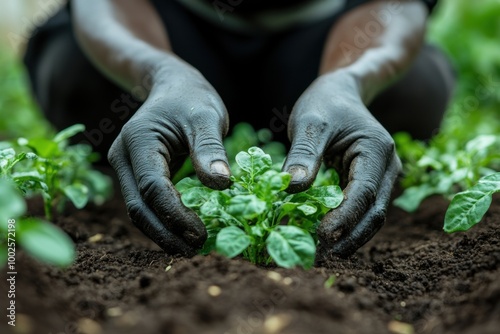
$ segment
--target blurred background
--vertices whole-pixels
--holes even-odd
[[[30,94],[24,69],[20,61],[25,45],[28,40],[33,29],[44,22],[67,1],[64,0],[2,0],[2,9],[0,13],[0,133],[0,141],[17,137],[37,137],[47,135],[53,131],[40,113]]]
[[[459,81],[454,100],[450,106],[440,132],[457,137],[457,142],[465,142],[477,134],[491,133],[496,134],[500,133],[500,0],[484,0],[473,2],[469,0],[441,0],[431,19],[427,38],[440,46],[448,53],[458,73]],[[46,135],[52,131],[39,112],[29,93],[23,68],[19,60],[26,42],[32,29],[46,20],[66,1],[63,0],[2,0],[2,11],[0,11],[0,111],[2,116],[0,120],[0,140],[22,136],[29,137]]]

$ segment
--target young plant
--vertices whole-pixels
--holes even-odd
[[[83,208],[91,198],[96,202],[101,203],[110,196],[111,186],[110,178],[92,169],[90,164],[95,158],[90,146],[81,144],[73,145],[68,145],[68,139],[85,129],[83,125],[77,124],[60,132],[50,139],[44,138],[35,138],[29,139],[19,138],[16,144],[6,142],[0,143],[0,177],[11,180],[15,183],[22,193],[28,196],[32,194],[41,194],[44,201],[45,214],[47,219],[52,220],[52,208],[57,205],[61,210],[67,198],[78,208]]]
[[[68,139],[85,129],[82,125],[75,125],[58,133],[52,138],[34,138],[30,139],[20,138],[15,143],[7,142],[0,142],[0,215],[1,221],[0,226],[0,248],[4,248],[8,245],[9,250],[16,245],[11,243],[14,239],[29,253],[34,257],[48,263],[62,266],[69,265],[74,259],[74,246],[68,236],[55,226],[40,219],[32,218],[22,218],[26,213],[26,206],[22,198],[40,194],[43,199],[46,219],[51,220],[53,209],[56,205],[61,210],[66,202],[70,201],[78,208],[82,208],[91,200],[97,203],[101,203],[111,195],[112,184],[110,178],[92,169],[91,163],[95,157],[89,145],[68,145]]]
[[[232,167],[233,173],[233,184],[229,189],[218,191],[205,187],[197,180],[185,178],[176,184],[177,188],[182,195],[182,202],[197,213],[205,224],[208,232],[208,238],[201,252],[205,254],[214,250],[221,254],[231,258],[241,254],[253,263],[268,264],[273,261],[280,266],[288,268],[299,266],[310,268],[314,262],[317,241],[316,229],[322,217],[330,210],[337,207],[343,201],[343,194],[338,184],[338,176],[332,169],[317,178],[317,183],[306,191],[296,194],[289,194],[284,191],[289,185],[291,177],[288,173],[280,172],[281,164],[273,164],[271,156],[258,147],[250,147],[247,152],[239,152],[235,158],[236,165]]]
[[[402,184],[405,189],[402,195],[393,201],[395,205],[409,212],[415,211],[424,199],[436,194],[442,195],[452,200],[445,217],[444,230],[449,233],[466,230],[479,222],[490,206],[493,193],[499,191],[499,175],[496,171],[500,170],[500,135],[479,135],[461,145],[459,137],[455,137],[443,132],[433,139],[427,147],[424,143],[412,140],[407,134],[398,134],[395,138],[399,153],[404,162],[405,175]]]

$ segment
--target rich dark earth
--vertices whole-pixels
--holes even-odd
[[[332,259],[309,271],[257,267],[241,259],[230,260],[217,256],[187,258],[173,258],[165,254],[130,224],[121,200],[117,199],[101,207],[91,206],[82,211],[70,210],[55,220],[69,234],[77,244],[78,258],[73,267],[63,270],[40,264],[19,252],[17,258],[17,325],[14,329],[6,324],[5,316],[0,325],[0,333],[84,333],[88,334],[109,333],[225,333],[229,334],[272,333],[393,333],[400,334],[423,333],[498,333],[500,326],[500,197],[496,197],[492,207],[481,223],[468,232],[450,235],[441,232],[447,201],[437,197],[426,200],[418,211],[411,215],[394,208],[390,209],[386,225],[375,238],[348,260]],[[332,287],[325,287],[325,282],[333,275],[337,277]],[[2,291],[5,291],[5,274],[2,274]]]

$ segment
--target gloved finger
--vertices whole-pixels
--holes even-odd
[[[379,187],[386,173],[390,157],[394,155],[394,146],[384,148],[384,145],[373,145],[373,140],[362,139],[351,145],[344,155],[344,164],[349,172],[347,186],[344,190],[344,200],[340,206],[336,209],[327,214],[317,230],[319,238],[326,244],[331,245],[339,238],[339,236],[352,229],[361,219],[373,204],[378,196]],[[391,153],[388,152],[392,149]]]
[[[198,114],[193,118],[190,126],[185,130],[193,166],[200,181],[205,185],[211,188],[221,190],[230,186],[231,182],[229,165],[225,149],[222,142],[222,137],[227,131],[227,125],[221,117],[218,122],[214,120],[214,113],[204,112]]]
[[[302,116],[295,120],[291,121],[292,127],[290,134],[292,141],[291,147],[284,164],[282,170],[291,174],[291,181],[286,191],[292,193],[296,193],[305,190],[311,186],[315,179],[322,162],[324,150],[327,145],[330,138],[330,132],[328,125],[320,115],[312,114]]]
[[[189,245],[195,248],[201,247],[206,240],[207,234],[205,226],[195,213],[183,205],[178,192],[170,180],[169,163],[171,159],[170,150],[161,141],[167,142],[167,138],[174,137],[165,133],[165,128],[161,129],[162,133],[157,132],[154,128],[142,131],[138,128],[132,129],[127,125],[122,130],[122,143],[127,150],[139,193],[145,204],[152,210],[155,215],[168,230],[184,239]]]
[[[169,231],[163,223],[158,219],[154,213],[143,200],[137,186],[133,171],[126,155],[127,154],[121,142],[121,137],[119,136],[112,146],[108,155],[108,159],[117,173],[129,216],[134,225],[164,250],[170,254],[181,254],[189,256],[196,254],[196,249],[188,245],[183,239]]]
[[[343,234],[333,245],[331,249],[332,253],[341,257],[347,257],[353,254],[358,249],[370,240],[378,232],[385,222],[387,208],[389,204],[394,183],[401,169],[401,164],[398,157],[395,155],[389,165],[379,188],[377,198],[374,204],[363,217],[359,223],[351,230]],[[326,223],[330,218],[328,216]]]

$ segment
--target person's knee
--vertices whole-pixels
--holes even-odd
[[[447,56],[438,48],[432,45],[426,45],[423,50],[421,58],[425,58],[417,65],[416,71],[422,71],[424,67],[428,67],[427,73],[428,73],[434,84],[429,88],[432,88],[436,97],[441,100],[440,104],[446,106],[452,97],[454,91],[456,80],[456,73],[451,64]]]
[[[417,57],[412,65],[399,81],[378,96],[369,107],[371,111],[388,130],[392,133],[400,131],[410,132],[415,138],[428,139],[439,129],[442,119],[453,94],[456,79],[454,71],[445,55],[434,46],[426,45]]]

